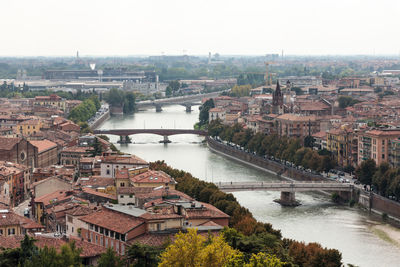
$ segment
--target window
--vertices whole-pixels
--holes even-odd
[[[98,232],[98,226],[96,224],[95,228],[95,232]]]
[[[103,236],[100,236],[100,245],[103,246]]]
[[[114,232],[112,231],[110,231],[110,237],[114,238]]]
[[[74,231],[74,227],[72,227],[72,234]]]
[[[91,231],[90,236],[90,242],[94,242],[93,237],[93,233]]]
[[[124,198],[124,195],[121,195],[120,198]]]
[[[382,140],[382,145],[385,145],[385,140]]]
[[[15,233],[15,228],[10,228],[12,229],[8,229],[8,235],[14,235]]]
[[[3,235],[3,231],[4,230],[0,229],[0,235]]]
[[[98,237],[99,236],[95,235],[95,243],[98,244]]]
[[[124,245],[125,244],[121,244],[121,255],[124,255],[125,250]]]
[[[108,175],[110,174],[110,170],[108,168],[106,171],[107,176]]]
[[[120,183],[121,188],[122,187],[126,186],[125,185],[124,182]]]
[[[89,227],[90,230],[93,230],[93,224],[90,224]]]
[[[105,238],[105,247],[108,248],[108,238]]]
[[[101,226],[100,228],[100,234],[103,234],[104,232],[104,230]]]
[[[382,159],[385,159],[385,154],[382,154]]]
[[[125,234],[122,234],[121,237],[121,241],[125,241]]]
[[[111,248],[114,248],[114,244],[113,240],[110,240]]]
[[[129,198],[133,198],[133,197],[132,193],[129,197]]]
[[[109,230],[107,229],[105,229],[105,236],[108,236],[109,234]]]
[[[119,240],[120,238],[120,234],[119,233],[115,233],[115,239]]]

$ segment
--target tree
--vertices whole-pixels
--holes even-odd
[[[161,253],[161,260],[159,267],[173,266],[184,267],[206,266],[217,267],[226,265],[231,259],[233,257],[239,253],[231,247],[223,240],[221,236],[216,237],[210,236],[208,240],[204,237],[198,234],[196,229],[188,229],[188,233],[178,233],[174,242],[166,248],[165,252]]]
[[[209,120],[209,111],[210,109],[215,107],[214,102],[215,101],[211,98],[204,102],[204,104],[198,109],[200,109],[199,118],[199,124],[200,126],[208,124]]]
[[[343,109],[349,106],[352,106],[360,101],[356,100],[358,99],[353,99],[352,97],[348,96],[341,96],[338,98],[339,106],[339,107]]]
[[[123,262],[122,261],[116,254],[113,249],[109,248],[108,248],[106,252],[106,253],[101,254],[101,255],[98,261],[98,267],[121,267],[123,266]]]
[[[123,109],[123,113],[126,114],[132,114],[135,110],[135,102],[136,98],[133,92],[129,92],[125,93],[125,95]]]
[[[139,243],[133,243],[128,249],[127,254],[127,258],[129,262],[133,262],[133,266],[141,267],[145,267],[156,266],[158,262],[158,257],[161,252],[161,248],[154,247],[147,245]]]
[[[369,185],[371,185],[372,181],[372,178],[376,171],[376,164],[374,160],[372,159],[368,159],[364,161],[363,161],[359,167],[357,168],[355,172],[357,177],[361,183]]]
[[[102,144],[98,139],[96,136],[95,139],[92,145],[90,146],[94,149],[91,150],[91,157],[93,157],[97,156],[102,155],[103,149]]]
[[[175,93],[179,90],[181,86],[180,87],[180,82],[176,80],[172,81],[171,80],[168,84],[167,88],[166,89],[166,94],[167,96],[174,95],[175,95]]]

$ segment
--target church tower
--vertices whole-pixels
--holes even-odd
[[[276,89],[273,94],[272,105],[272,113],[275,114],[282,114],[284,113],[283,100],[283,95],[280,88],[279,81],[277,83]]]

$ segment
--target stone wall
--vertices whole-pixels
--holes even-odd
[[[385,213],[396,218],[400,218],[400,203],[394,201],[383,197],[376,194],[372,194],[371,207],[371,209],[376,210],[380,212]]]
[[[249,153],[243,151],[214,140],[213,138],[207,137],[207,142],[209,147],[214,150],[218,152],[222,153],[233,158],[237,160],[242,161],[248,164],[254,165],[257,167],[281,176],[284,178],[289,178],[297,180],[306,181],[317,181],[324,180],[323,176],[317,175],[290,167],[278,162],[277,162]]]

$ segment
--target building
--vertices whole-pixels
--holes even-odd
[[[43,226],[25,217],[19,215],[13,212],[3,208],[0,212],[0,236],[4,236],[23,235],[30,233],[39,232],[45,228]]]
[[[211,108],[209,111],[209,122],[213,121],[214,120],[218,120],[218,119],[222,121],[222,122],[226,120],[225,119],[226,113],[224,109],[220,108]]]
[[[73,147],[68,147],[63,149],[60,153],[60,164],[63,165],[74,165],[78,167],[79,169],[80,164],[80,160],[81,158],[89,155],[92,148],[91,147],[83,146],[71,146]]]
[[[37,166],[37,148],[30,143],[24,138],[12,138],[0,137],[0,161],[7,161],[20,164],[31,167]]]
[[[175,187],[177,183],[171,176],[162,171],[150,170],[147,171],[139,174],[138,174],[132,177],[130,177],[130,181],[133,187],[152,187],[167,186],[171,189],[175,189]]]
[[[29,136],[33,134],[35,134],[40,131],[43,125],[42,121],[38,119],[33,119],[29,120],[26,120],[21,122],[16,126],[17,128],[18,133],[23,136]]]
[[[58,155],[57,144],[51,141],[47,140],[31,140],[33,141],[29,141],[37,150],[37,167],[41,168],[44,167],[50,166],[58,163]]]
[[[55,94],[51,94],[50,96],[36,96],[33,102],[34,105],[37,106],[49,106],[54,107],[63,111],[66,111],[66,101],[59,96]]]
[[[320,122],[317,116],[303,116],[295,114],[288,113],[280,115],[275,118],[275,123],[277,130],[278,135],[283,136],[303,138],[307,136],[315,133],[320,131]]]
[[[148,168],[149,164],[149,163],[138,157],[134,155],[108,155],[110,156],[105,156],[101,158],[100,169],[101,167],[101,175],[102,177],[111,178],[115,178],[117,168],[118,169],[134,169],[140,167],[144,167]]]
[[[377,166],[383,162],[389,162],[389,153],[391,140],[397,140],[400,136],[400,130],[396,129],[386,129],[384,130],[372,130],[358,133],[358,147],[359,151],[358,156],[358,166],[363,161],[367,159],[371,159],[375,160]]]
[[[272,109],[271,113],[274,114],[282,114],[284,113],[283,100],[283,95],[280,88],[279,81],[276,86],[276,88],[273,94],[272,105]]]
[[[290,83],[292,87],[303,87],[318,86],[322,86],[322,79],[321,77],[309,76],[290,76],[286,77],[278,78],[278,82],[282,84],[287,84],[288,82]]]
[[[27,198],[30,185],[31,173],[29,168],[23,165],[9,162],[0,162],[0,179],[3,183],[2,187],[2,191],[0,193],[1,198],[3,201],[3,203],[12,207],[16,206]]]

